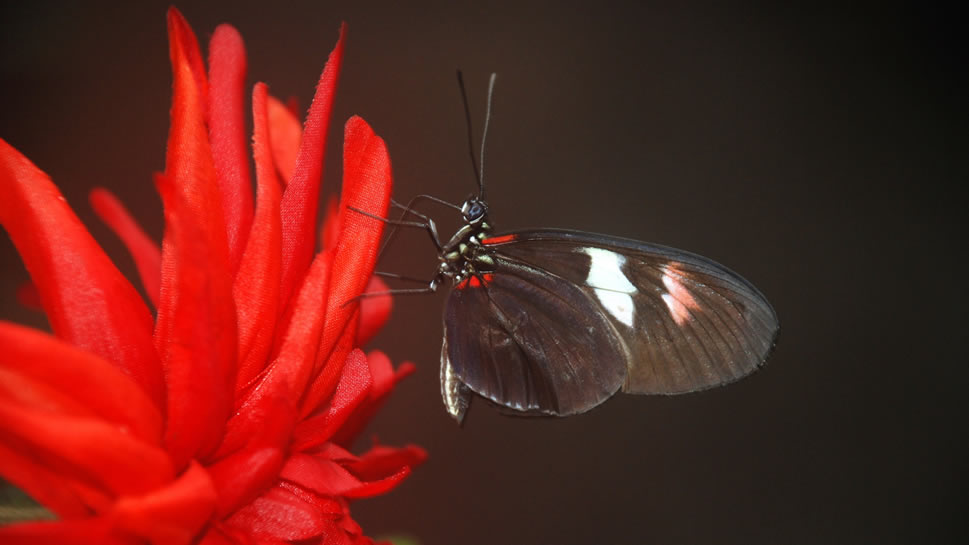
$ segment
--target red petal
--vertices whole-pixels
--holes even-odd
[[[426,460],[427,454],[425,450],[412,444],[402,448],[396,448],[380,446],[375,446],[357,459],[344,464],[350,471],[363,480],[373,480],[383,478],[388,475],[395,474],[403,468],[412,468],[418,466]]]
[[[401,482],[410,472],[409,467],[402,467],[394,474],[370,481],[365,482],[355,476],[335,462],[309,455],[297,455],[292,456],[281,472],[281,477],[322,495],[329,496],[352,498],[369,497],[385,493]]]
[[[295,454],[290,457],[280,473],[280,477],[325,496],[342,496],[345,491],[359,487],[362,483],[358,479],[336,463],[328,460],[305,454]]]
[[[344,151],[344,186],[341,198],[341,227],[328,304],[330,309],[340,309],[339,315],[345,320],[353,313],[355,304],[345,304],[361,293],[372,275],[384,225],[381,221],[349,209],[354,208],[373,215],[382,217],[386,215],[391,193],[391,167],[385,144],[360,117],[352,117],[346,124]],[[343,329],[339,319],[332,323],[328,320],[327,331]]]
[[[224,524],[220,522],[215,522],[198,541],[198,545],[289,545],[288,543],[277,540],[269,540],[257,539],[246,532],[236,529],[229,528]]]
[[[341,463],[343,465],[347,465],[347,463],[357,461],[359,458],[344,448],[332,442],[327,442],[313,448],[307,452],[317,456]]]
[[[273,160],[284,183],[288,183],[292,178],[302,139],[302,127],[296,114],[289,108],[274,97],[268,97],[269,134]]]
[[[329,364],[342,365],[344,360],[333,350],[339,346],[337,341],[346,335],[359,304],[355,299],[362,293],[373,273],[384,223],[379,220],[349,209],[350,207],[381,217],[386,215],[391,193],[391,175],[390,160],[384,143],[360,117],[353,117],[346,123],[344,149],[344,186],[341,198],[340,240],[335,255],[326,312],[327,317],[320,349],[321,359]],[[324,386],[328,383],[325,371],[314,384],[310,393],[304,401],[304,414],[312,409],[329,394]],[[355,339],[357,326],[353,325],[350,334]]]
[[[275,481],[284,461],[283,451],[277,447],[241,451],[218,462],[209,468],[219,492],[218,496],[217,515],[224,517],[251,501],[263,490]]]
[[[291,404],[299,401],[312,373],[324,317],[319,309],[326,296],[330,266],[330,256],[324,252],[316,257],[304,282],[292,312],[292,317],[282,336],[283,340],[277,357],[267,369],[245,388],[245,394],[240,393],[236,405],[236,413],[228,423],[225,433],[225,439],[216,456],[223,456],[238,450],[250,441],[251,435],[263,425],[264,415],[280,399],[291,400]]]
[[[340,200],[335,196],[331,196],[327,201],[325,209],[324,219],[320,233],[321,247],[324,249],[336,249],[339,243],[342,227],[341,223],[342,217],[340,213]]]
[[[34,457],[45,465],[65,476],[65,480],[77,479],[110,493],[120,495],[146,493],[171,481],[174,475],[170,461],[165,452],[132,436],[124,427],[95,419],[54,414],[48,411],[32,410],[4,399],[0,401],[0,442]]]
[[[145,233],[121,202],[108,190],[101,188],[95,188],[89,195],[90,204],[102,221],[109,226],[122,241],[133,258],[146,293],[152,304],[157,307],[160,285],[160,266],[161,256],[158,244]]]
[[[208,115],[209,135],[225,221],[231,263],[236,271],[246,245],[253,214],[252,191],[247,148],[244,112],[244,89],[246,74],[246,56],[242,38],[231,25],[223,24],[216,28],[209,45],[209,76]]]
[[[166,233],[163,245],[163,280],[156,335],[159,351],[162,355],[168,386],[167,424],[165,443],[179,469],[193,457],[202,458],[214,451],[221,441],[224,425],[229,415],[235,378],[235,353],[237,340],[235,333],[235,310],[229,292],[229,275],[225,261],[214,259],[205,235],[194,221],[190,210],[175,188],[163,178],[159,178],[159,190],[165,203]]]
[[[200,57],[194,35],[176,10],[169,10],[170,51],[174,81],[174,95],[165,176],[157,180],[165,207],[166,230],[163,242],[162,277],[155,341],[161,355],[169,389],[166,442],[178,469],[193,457],[203,458],[219,445],[230,407],[231,392],[235,382],[236,350],[235,311],[231,293],[231,274],[222,208],[204,119],[205,103],[204,74],[199,74],[193,59]]]
[[[346,531],[342,524],[334,524],[334,530],[324,535],[321,545],[354,545],[353,539],[347,535]],[[348,517],[344,517],[340,522],[344,521]]]
[[[369,365],[366,356],[358,348],[350,353],[343,368],[342,376],[328,407],[322,414],[305,420],[299,423],[294,431],[292,450],[297,452],[325,442],[339,429],[358,405],[368,396],[372,383]]]
[[[395,488],[409,475],[411,471],[409,467],[403,467],[396,473],[381,479],[363,482],[357,487],[344,492],[343,496],[350,499],[357,499],[371,497],[384,494]]]
[[[105,494],[101,495],[100,501],[91,502],[89,494],[79,494],[77,488],[78,482],[49,468],[29,454],[25,454],[17,449],[5,447],[0,441],[0,472],[5,480],[15,485],[28,494],[36,501],[50,510],[59,517],[67,519],[87,516],[92,513],[90,503],[100,503],[107,504],[111,499]]]
[[[208,83],[206,79],[203,58],[196,38],[184,17],[173,5],[167,12],[168,31],[170,42],[176,35],[178,42],[177,46],[180,50],[179,57],[183,59],[183,64],[189,71],[200,93],[201,99],[203,104],[207,102],[206,96],[208,92]],[[170,44],[170,55],[174,59],[172,48],[175,44]]]
[[[369,296],[361,299],[361,316],[357,334],[357,345],[365,345],[379,331],[389,318],[392,307],[392,297],[388,294],[383,295]],[[325,217],[320,236],[323,248],[334,248],[338,246],[342,230],[339,201],[332,197],[327,203]],[[364,291],[365,294],[388,291],[388,286],[379,277],[373,276]]]
[[[232,435],[227,436],[223,449],[230,454],[219,456],[219,460],[208,468],[219,494],[218,513],[223,516],[235,510],[269,487],[276,479],[284,458],[284,454],[291,439],[291,433],[295,419],[294,402],[284,395],[262,398],[262,404],[253,403],[246,407],[245,417],[242,412],[230,422],[229,429]]]
[[[18,524],[0,527],[0,541],[6,545],[75,545],[88,545],[92,544],[107,545],[136,545],[139,540],[112,535],[110,521],[105,518],[46,522],[37,522]]]
[[[362,528],[349,516],[344,516],[339,522],[340,526],[347,534],[348,539],[347,543],[355,545],[371,545],[373,541],[362,535]]]
[[[303,393],[315,368],[315,360],[326,315],[321,309],[327,298],[332,260],[332,253],[322,251],[314,260],[302,286],[284,333],[278,355],[271,365],[271,372],[280,374],[287,379],[288,393],[292,399],[298,399]]]
[[[360,302],[360,321],[358,325],[357,340],[358,344],[362,346],[369,342],[383,326],[389,318],[393,305],[392,297],[388,294],[363,297]],[[363,293],[378,293],[388,291],[390,287],[377,276],[372,276]]]
[[[248,384],[267,364],[277,321],[279,296],[281,231],[279,211],[280,188],[269,147],[267,108],[267,90],[264,84],[258,83],[253,90],[253,106],[254,128],[253,145],[258,187],[258,196],[256,214],[252,228],[233,288],[238,319],[239,353],[240,364],[237,379],[237,388],[241,388]]]
[[[305,273],[315,249],[315,237],[317,205],[328,128],[336,86],[342,62],[345,30],[345,25],[341,25],[339,39],[327,62],[318,84],[316,93],[308,114],[301,144],[293,175],[288,184],[281,200],[281,216],[283,220],[283,231],[281,300],[284,306]]]
[[[409,362],[402,363],[395,372],[388,357],[380,351],[373,351],[367,355],[371,374],[373,378],[373,386],[370,391],[366,402],[362,403],[348,420],[332,438],[335,443],[342,445],[350,445],[357,436],[370,421],[388,397],[396,383],[413,373],[417,368]]]
[[[0,138],[0,221],[8,231],[36,285],[54,333],[68,342],[105,358],[129,374],[159,406],[163,406],[164,388],[161,371],[151,339],[152,317],[142,298],[111,262],[76,217],[48,177]]]
[[[148,540],[154,545],[180,545],[189,543],[207,521],[215,506],[216,494],[206,470],[193,461],[183,475],[169,485],[143,496],[121,498],[117,503],[112,513],[112,520],[118,528]]]
[[[288,460],[281,473],[282,478],[324,496],[355,498],[369,497],[385,493],[398,485],[410,472],[410,467],[405,465],[397,467],[394,473],[367,480],[363,480],[335,462],[321,457],[303,454],[295,454]]]
[[[333,520],[343,515],[343,507],[334,500],[315,497],[311,494],[297,491],[285,486],[276,486],[231,516],[228,521],[229,526],[247,530],[249,534],[259,535],[263,534],[282,540],[299,540],[312,538],[334,530]]]
[[[96,355],[78,349],[41,332],[5,322],[0,322],[0,367],[0,398],[6,401],[14,401],[29,407],[79,416],[96,417],[119,425],[138,438],[152,444],[159,444],[161,435],[161,417],[157,408],[140,387],[119,369]]]
[[[336,388],[343,373],[345,363],[352,350],[356,348],[356,335],[359,312],[355,312],[334,345],[327,345],[328,352],[324,352],[322,343],[315,359],[317,364],[314,371],[314,379],[302,401],[301,415],[305,417],[316,412],[320,405],[330,399]]]

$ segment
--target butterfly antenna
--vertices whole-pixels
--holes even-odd
[[[469,154],[477,183],[479,187],[479,194],[483,192],[483,186],[482,179],[474,153],[472,121],[469,104],[461,70],[457,70],[457,78],[463,102],[466,117],[467,137]]]
[[[482,138],[481,147],[479,155],[480,163],[479,180],[479,198],[484,201],[484,169],[485,149],[486,139],[491,118],[493,98],[493,94],[496,78],[496,73],[492,73],[489,80],[487,100],[487,107],[485,117],[485,121]]]

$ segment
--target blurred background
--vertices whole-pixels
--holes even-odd
[[[581,229],[667,244],[709,256],[740,272],[768,295],[782,321],[782,333],[766,369],[731,387],[671,399],[619,395],[591,413],[561,420],[508,418],[478,402],[461,429],[446,415],[440,399],[438,377],[443,295],[396,299],[393,319],[371,346],[418,365],[418,373],[399,387],[371,429],[383,443],[424,445],[431,459],[393,494],[354,504],[354,515],[370,535],[411,535],[425,545],[637,543],[935,543],[965,541],[967,370],[966,332],[967,78],[964,29],[955,14],[920,4],[872,9],[830,8],[817,4],[573,3],[520,0],[513,2],[179,2],[203,44],[219,22],[235,24],[247,42],[250,82],[265,81],[278,97],[298,96],[305,111],[342,19],[349,24],[345,62],[331,129],[323,193],[339,191],[342,122],[359,113],[386,139],[394,164],[396,198],[428,193],[459,203],[474,189],[455,68],[464,69],[479,138],[488,73],[499,73],[485,170],[493,219],[499,230],[541,226]],[[91,186],[107,186],[132,208],[150,233],[160,239],[163,214],[150,175],[163,167],[170,95],[164,2],[114,3],[38,2],[0,6],[0,135],[46,171],[126,274],[135,270],[118,241],[95,218],[86,201]],[[380,269],[430,278],[437,259],[424,234],[399,238]],[[2,237],[2,318],[44,327],[44,318],[19,308],[12,288],[28,279],[8,238]],[[429,209],[447,229],[457,225],[448,210]]]

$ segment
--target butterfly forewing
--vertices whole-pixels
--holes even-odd
[[[474,392],[502,406],[527,414],[571,415],[591,409],[618,391],[626,380],[628,355],[624,343],[614,325],[581,285],[527,263],[506,259],[499,254],[494,256],[493,271],[459,283],[448,297],[445,313],[445,345],[442,360],[446,403],[457,418],[463,412],[468,400],[458,397],[456,402],[448,401],[448,391],[460,393],[460,388],[446,378],[450,373]]]
[[[548,230],[523,232],[484,240],[505,268],[520,267],[533,272],[512,282],[501,283],[502,297],[512,299],[522,292],[535,292],[533,284],[539,280],[567,294],[573,308],[558,308],[556,314],[541,318],[595,327],[595,332],[573,341],[612,344],[617,337],[621,346],[604,359],[609,360],[617,353],[622,355],[625,376],[622,390],[633,393],[672,394],[696,391],[734,381],[756,370],[766,359],[778,330],[777,316],[762,294],[746,280],[721,265],[695,254],[662,246],[581,232]],[[550,366],[549,374],[554,374],[566,363],[558,357],[542,357],[541,352],[522,352],[528,367]],[[569,359],[569,366],[592,367],[604,364],[598,349],[585,356]],[[526,346],[547,341],[537,341],[537,326],[517,333],[518,342]],[[493,292],[494,281],[485,286],[482,295]],[[502,365],[502,360],[495,358],[491,365]],[[503,276],[501,269],[493,276],[497,280]],[[579,303],[576,291],[587,299]],[[531,306],[541,308],[541,303],[533,302]]]

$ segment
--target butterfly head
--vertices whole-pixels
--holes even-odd
[[[487,223],[488,207],[485,201],[476,196],[471,196],[463,203],[461,210],[464,220],[469,225],[477,225]]]

